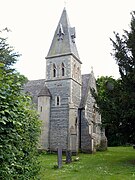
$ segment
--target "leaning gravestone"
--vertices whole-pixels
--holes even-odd
[[[72,161],[72,152],[69,150],[67,150],[66,153],[66,163],[71,163]]]
[[[62,149],[60,148],[58,148],[58,168],[61,168],[62,166]]]

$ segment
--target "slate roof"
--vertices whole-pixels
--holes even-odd
[[[38,101],[38,96],[40,96],[45,95],[50,96],[50,93],[48,89],[45,85],[45,79],[42,79],[38,80],[32,80],[27,82],[24,87],[24,91],[29,93],[32,97],[33,102],[37,105]]]
[[[87,98],[89,89],[90,79],[90,74],[85,74],[83,75],[82,76],[82,92],[81,97],[80,108],[83,108],[85,105]]]
[[[49,58],[58,56],[67,55],[71,54],[76,57],[79,62],[81,62],[79,56],[76,46],[75,41],[76,34],[75,33],[75,28],[72,28],[70,25],[67,14],[65,7],[63,11],[57,27],[53,38],[52,43],[51,45],[47,56],[46,59]]]
[[[37,106],[38,101],[38,97],[41,96],[51,96],[51,94],[49,90],[46,86],[45,83],[45,79],[42,79],[38,80],[34,80],[28,81],[26,85],[24,87],[24,91],[30,93],[31,97],[32,96],[33,101]],[[86,101],[87,101],[88,93],[90,89],[90,87],[95,89],[96,91],[96,87],[94,75],[93,73],[89,74],[86,74],[82,75],[82,90],[80,106],[79,108],[81,108],[85,107]]]
[[[84,108],[87,100],[88,94],[88,93],[90,90],[90,88],[94,88],[96,91],[96,84],[93,72],[89,73],[91,74],[86,74],[82,75],[82,92],[80,106],[79,108]]]
[[[51,94],[48,88],[44,85],[38,95],[38,97],[43,96],[47,96],[51,97]]]

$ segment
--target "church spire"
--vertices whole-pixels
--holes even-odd
[[[73,29],[70,25],[67,14],[66,9],[67,8],[64,8],[60,19],[57,27],[53,38],[52,43],[47,56],[46,59],[58,56],[60,56],[72,54],[76,59],[80,61],[80,60],[76,46],[75,41],[76,35],[74,26]]]

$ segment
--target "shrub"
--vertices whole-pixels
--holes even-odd
[[[10,48],[5,39],[0,38],[0,179],[29,179],[35,176],[38,171],[38,163],[36,155],[37,151],[37,145],[39,133],[39,123],[38,116],[32,105],[30,98],[22,92],[22,85],[26,82],[26,78],[18,73],[10,67],[17,61],[18,54],[14,53],[12,49]]]

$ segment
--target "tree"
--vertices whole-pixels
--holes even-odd
[[[105,132],[108,140],[108,145],[111,146],[121,145],[125,143],[123,137],[120,130],[121,128],[121,110],[120,106],[121,92],[121,80],[119,79],[117,80],[111,77],[107,77],[102,76],[96,80],[98,94],[95,93],[93,89],[92,91],[93,95],[95,98],[99,108],[99,111],[101,115],[102,119],[102,123],[105,128]]]
[[[132,143],[135,144],[135,88],[135,43],[134,45],[135,39],[135,12],[131,12],[132,17],[130,25],[131,30],[129,32],[125,30],[124,29],[124,34],[121,38],[118,33],[115,33],[116,41],[115,41],[111,39],[114,48],[112,54],[116,61],[119,67],[119,71],[121,76],[121,78],[116,80],[111,77],[101,77],[97,79],[97,84],[98,96],[94,93],[98,106],[99,106],[102,117],[103,125],[104,125],[106,129],[106,133],[108,140],[109,145],[124,145],[128,143]]]
[[[33,177],[37,173],[38,169],[38,164],[36,155],[37,151],[37,145],[39,133],[39,123],[38,116],[32,104],[30,97],[23,93],[22,88],[25,82],[26,82],[26,78],[22,75],[15,71],[12,66],[17,60],[19,56],[16,52],[15,54],[14,51],[6,42],[6,39],[0,37],[0,179],[29,179]]]
[[[115,41],[111,39],[114,48],[113,50],[113,54],[112,54],[116,61],[119,67],[119,71],[121,76],[122,84],[121,83],[122,93],[122,97],[120,105],[122,110],[123,110],[121,115],[122,117],[122,126],[123,134],[126,139],[128,143],[135,143],[135,42],[135,12],[134,10],[131,14],[132,18],[131,19],[130,27],[130,31],[128,31],[124,30],[124,34],[121,38],[120,35],[117,33],[115,33],[115,35],[116,41]]]

